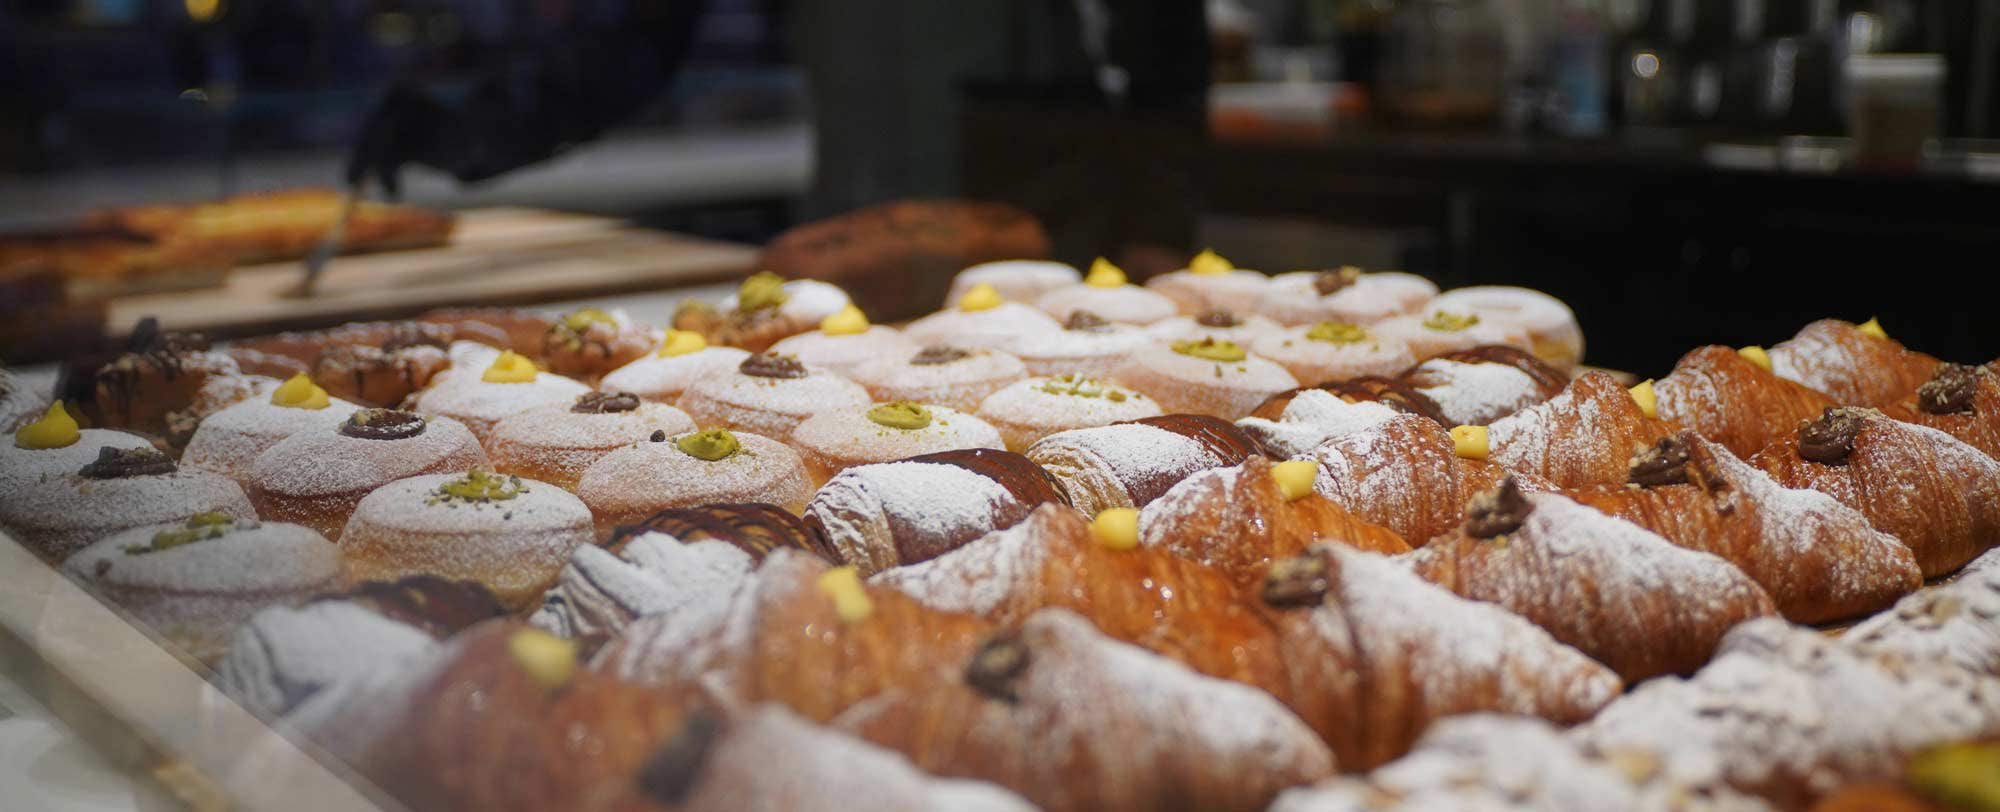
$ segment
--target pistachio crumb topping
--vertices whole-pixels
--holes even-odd
[[[1173,351],[1180,354],[1212,361],[1227,363],[1243,361],[1247,356],[1247,352],[1239,345],[1233,342],[1215,339],[1213,336],[1195,340],[1174,341],[1170,346]]]
[[[485,502],[510,500],[529,490],[520,477],[495,474],[479,468],[473,468],[462,477],[442,483],[427,503],[432,504],[449,503],[455,500],[467,502]]]
[[[743,451],[740,442],[728,429],[713,428],[684,435],[675,440],[676,447],[684,454],[706,461],[720,461]]]
[[[760,310],[779,307],[790,298],[783,288],[785,279],[776,274],[768,271],[761,271],[747,278],[742,282],[738,292],[738,309],[747,311]]]
[[[238,527],[236,519],[219,512],[204,512],[190,516],[181,526],[157,532],[147,545],[127,545],[121,549],[127,555],[141,555],[166,551],[198,542],[222,537]]]
[[[919,430],[930,426],[934,419],[933,413],[922,405],[907,401],[898,401],[875,406],[866,413],[867,419],[878,425],[894,429],[911,430]]]
[[[1477,314],[1467,313],[1455,313],[1442,310],[1434,312],[1421,323],[1428,329],[1446,332],[1459,332],[1470,328],[1480,323],[1480,319]]]

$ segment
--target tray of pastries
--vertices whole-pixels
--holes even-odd
[[[205,673],[214,689],[357,782],[410,809],[770,810],[870,808],[984,810],[1715,810],[2000,809],[2000,369],[1931,358],[1869,322],[1817,321],[1771,347],[1702,346],[1645,381],[1584,367],[1584,339],[1568,306],[1535,290],[1492,286],[1443,291],[1419,275],[1346,269],[1265,275],[1204,251],[1183,270],[1134,285],[1111,263],[998,262],[964,269],[939,310],[899,325],[876,323],[837,285],[758,273],[719,305],[687,305],[666,325],[590,308],[553,318],[486,308],[213,344],[193,335],[142,331],[124,353],[49,402],[0,378],[11,441],[0,448],[0,530]]]

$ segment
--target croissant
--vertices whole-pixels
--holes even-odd
[[[1671,423],[1647,416],[1629,391],[1605,373],[1592,371],[1579,376],[1560,394],[1543,403],[1526,408],[1490,426],[1488,434],[1492,460],[1515,472],[1531,474],[1563,488],[1624,482],[1629,458],[1676,430]]]
[[[992,531],[1020,522],[1038,505],[1048,502],[1070,504],[1062,482],[1027,457],[998,449],[963,449],[923,455],[894,462],[856,466],[840,472],[819,489],[806,507],[804,520],[809,533],[822,539],[839,556],[833,560],[854,564],[864,575],[933,558]]]
[[[1682,357],[1671,374],[1654,383],[1659,417],[1696,431],[1742,457],[1749,457],[1800,423],[1818,416],[1824,409],[1837,405],[1831,398],[1803,385],[1779,377],[1727,347],[1707,345]]]
[[[1862,327],[1845,321],[1826,319],[1810,323],[1792,338],[1772,346],[1768,351],[1772,373],[1827,395],[1841,405],[1884,407],[1900,403],[1933,375],[1940,359],[1908,349],[1886,335],[1865,333]]]
[[[1906,420],[1944,432],[1980,450],[1990,456],[2000,460],[2000,373],[1983,367],[1944,363],[1938,365],[1934,374],[1898,404],[1910,414]]]
[[[1074,506],[1089,516],[1110,508],[1144,506],[1187,477],[1205,469],[1236,465],[1258,451],[1256,442],[1230,422],[1206,415],[1172,414],[1105,426],[1065,431],[1050,435],[1028,447],[1025,455],[1059,480]]]
[[[1407,559],[1415,573],[1463,597],[1499,605],[1541,626],[1556,638],[1614,669],[1628,684],[1667,673],[1691,673],[1707,661],[1725,632],[1739,621],[1775,613],[1770,597],[1741,571],[1721,558],[1675,545],[1631,523],[1594,511],[1556,494],[1524,495],[1512,479],[1474,499],[1462,529],[1434,539]]]
[[[1267,399],[1252,411],[1249,416],[1269,420],[1279,420],[1292,400],[1304,392],[1317,390],[1329,393],[1349,402],[1375,402],[1405,414],[1414,414],[1428,418],[1449,429],[1453,424],[1444,415],[1439,405],[1401,380],[1377,376],[1363,376],[1342,381],[1332,381],[1282,392]]]
[[[1458,457],[1453,440],[1443,427],[1431,421],[1411,415],[1400,415],[1369,429],[1330,439],[1303,457],[1320,465],[1314,489],[1362,520],[1384,527],[1416,546],[1457,527],[1463,521],[1465,504],[1473,495],[1498,485],[1509,472],[1496,462]],[[1531,490],[1552,488],[1533,476],[1518,476],[1522,486]]]
[[[811,530],[800,518],[780,507],[764,503],[714,503],[692,508],[674,508],[663,510],[636,524],[617,527],[602,545],[611,552],[620,554],[627,543],[651,534],[665,534],[684,544],[713,540],[736,547],[754,561],[760,562],[772,551],[781,547],[798,549],[833,563],[840,562],[839,553],[819,535]]]
[[[672,613],[694,604],[724,602],[755,568],[755,561],[739,547],[713,539],[684,542],[669,534],[656,532],[632,536],[611,550],[583,544],[572,550],[569,559],[530,620],[533,625],[562,637],[579,641],[588,652],[640,617]]]
[[[2000,549],[1986,554],[1965,569],[1956,581],[1914,593],[1898,602],[1893,608],[1852,627],[1841,638],[1844,644],[1869,655],[1897,657],[1913,662],[1948,662],[1976,673],[2000,678]]]
[[[1393,531],[1365,521],[1310,488],[1317,473],[1315,464],[1295,462],[1287,473],[1297,477],[1297,483],[1281,483],[1277,474],[1280,465],[1258,455],[1236,467],[1211,469],[1191,476],[1145,507],[1140,516],[1141,544],[1214,566],[1239,583],[1258,583],[1273,561],[1298,555],[1321,541],[1336,541],[1358,549],[1385,554],[1408,553],[1410,545]]]
[[[1869,408],[1833,407],[1758,453],[1751,461],[1784,486],[1816,489],[1863,513],[1876,528],[1896,537],[1912,550],[1925,578],[1950,573],[2000,542],[2000,462],[1941,432],[1893,419]]]
[[[1267,418],[1254,415],[1237,420],[1237,426],[1258,443],[1265,455],[1281,459],[1296,457],[1307,453],[1328,439],[1373,427],[1403,412],[1383,403],[1365,400],[1351,401],[1323,389],[1304,389],[1285,400],[1275,417]]]
[[[1630,462],[1629,484],[1577,490],[1570,495],[1582,504],[1645,527],[1680,546],[1721,556],[1745,572],[1771,596],[1779,612],[1796,623],[1822,623],[1876,611],[1921,586],[1922,576],[1909,549],[1893,537],[1874,528],[1862,514],[1817,491],[1786,488],[1719,446],[1687,430],[1665,438]]]
[[[1415,365],[1401,375],[1401,381],[1436,404],[1450,425],[1485,425],[1560,394],[1571,379],[1526,350],[1504,345],[1485,345],[1439,355]]]

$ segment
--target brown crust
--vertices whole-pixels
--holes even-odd
[[[1394,532],[1363,520],[1316,492],[1287,500],[1271,471],[1276,464],[1263,456],[1253,456],[1242,462],[1238,476],[1229,477],[1198,474],[1181,482],[1154,504],[1172,503],[1172,509],[1149,514],[1142,536],[1149,544],[1215,567],[1246,587],[1261,582],[1272,562],[1301,554],[1319,543],[1336,542],[1367,551],[1391,555],[1409,552],[1411,546]]]
[[[505,615],[506,611],[487,587],[476,581],[447,579],[432,575],[413,575],[390,582],[371,581],[360,584],[345,592],[319,596],[314,602],[349,600],[388,618],[422,630],[434,638],[443,640],[480,622]]]
[[[604,543],[605,548],[615,553],[620,552],[632,540],[649,532],[664,533],[686,544],[707,540],[721,541],[736,547],[760,563],[772,550],[790,548],[807,552],[829,563],[840,563],[840,556],[822,537],[797,516],[777,506],[760,503],[718,504],[664,510],[636,524],[617,527]]]
[[[1215,458],[1221,461],[1218,466],[1233,466],[1258,453],[1260,449],[1256,441],[1231,422],[1214,416],[1182,413],[1154,416],[1123,422],[1147,425],[1173,432],[1197,441]]]
[[[1779,369],[1791,369],[1796,382],[1823,393],[1839,404],[1881,408],[1902,402],[1931,375],[1940,362],[1936,357],[1910,350],[1895,340],[1861,333],[1857,325],[1842,320],[1826,319],[1808,324],[1793,337],[1770,348],[1769,353],[1775,362],[1790,362]]]
[[[1655,383],[1659,417],[1694,430],[1745,458],[1791,432],[1800,422],[1817,418],[1825,409],[1838,405],[1833,399],[1796,382],[1785,380],[1742,357],[1732,348],[1709,345],[1690,352],[1681,359],[1671,374]]]
[[[1381,403],[1400,412],[1428,418],[1446,428],[1453,426],[1435,402],[1402,381],[1378,376],[1363,376],[1341,381],[1330,381],[1307,387],[1302,387],[1274,395],[1255,408],[1249,416],[1274,421],[1281,418],[1285,408],[1298,394],[1309,389],[1319,389],[1352,401],[1371,401]]]
[[[1031,509],[1044,503],[1056,503],[1065,506],[1073,505],[1070,497],[1060,482],[1044,468],[1021,454],[995,449],[980,448],[952,450],[911,457],[904,461],[952,465],[978,474],[999,483],[1021,504]]]
[[[1531,474],[1564,489],[1625,482],[1630,475],[1629,460],[1679,428],[1668,421],[1646,417],[1628,390],[1607,374],[1591,371],[1575,379],[1565,395],[1495,423],[1510,426],[1532,419],[1548,424],[1543,431],[1532,432],[1535,443],[1510,443],[1496,430],[1492,459],[1512,471]]]
[[[1968,407],[1962,410],[1939,414],[1919,408],[1923,405],[1916,395],[1901,404],[1910,415],[1908,419],[1912,422],[1942,431],[1985,452],[1989,456],[2000,460],[2000,375],[1985,367],[1974,367],[1972,386]]]

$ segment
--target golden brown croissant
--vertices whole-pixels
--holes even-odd
[[[1887,417],[1875,410],[1856,407],[1830,408],[1758,453],[1751,461],[1787,487],[1809,488],[1825,493],[1865,514],[1873,525],[1909,546],[1926,578],[1949,573],[2000,543],[2000,462],[1941,432]]]
[[[1671,374],[1654,383],[1659,416],[1721,444],[1738,456],[1747,458],[1795,427],[1799,422],[1817,417],[1823,410],[1836,404],[1831,398],[1794,381],[1785,380],[1725,346],[1705,346],[1682,357]]]
[[[1680,546],[1715,554],[1734,564],[1765,589],[1783,615],[1796,623],[1822,623],[1876,611],[1921,586],[1922,578],[1913,555],[1900,541],[1872,527],[1864,515],[1817,491],[1786,488],[1721,447],[1688,430],[1666,438],[1631,461],[1629,483],[1583,489],[1569,494],[1580,503],[1647,528]]]
[[[1624,482],[1627,462],[1632,456],[1676,430],[1669,422],[1647,416],[1629,391],[1605,373],[1593,371],[1576,378],[1560,395],[1491,424],[1489,431],[1492,459],[1514,472],[1532,474],[1563,488]]]
[[[1473,348],[1445,353],[1423,361],[1407,370],[1399,377],[1402,382],[1436,403],[1451,425],[1486,425],[1529,406],[1546,401],[1562,392],[1571,379],[1528,351],[1505,345],[1482,345]]]
[[[1074,506],[1089,516],[1113,507],[1142,507],[1187,477],[1205,469],[1235,465],[1259,451],[1256,441],[1229,421],[1207,415],[1170,414],[1103,426],[1059,432],[1043,438],[1030,446],[1024,454],[1057,478]]]
[[[1557,494],[1524,495],[1511,479],[1474,499],[1464,527],[1433,540],[1408,558],[1415,573],[1464,597],[1500,605],[1548,630],[1555,638],[1608,665],[1630,684],[1666,673],[1691,673],[1707,661],[1727,630],[1741,621],[1775,612],[1770,598],[1743,572],[1717,556],[1678,547],[1636,525],[1590,509]]]
[[[1333,438],[1301,458],[1316,461],[1321,467],[1314,489],[1359,518],[1394,532],[1414,546],[1420,546],[1434,536],[1453,530],[1462,522],[1465,503],[1475,494],[1498,485],[1508,472],[1498,462],[1458,457],[1452,437],[1438,423],[1412,415],[1401,415],[1368,429]],[[1522,475],[1521,486],[1531,490],[1553,489],[1537,477]]]
[[[1316,464],[1293,462],[1285,473],[1299,478],[1295,484],[1281,484],[1277,475],[1279,464],[1255,455],[1236,467],[1212,469],[1191,476],[1145,507],[1140,516],[1141,543],[1213,566],[1241,584],[1260,582],[1272,561],[1298,555],[1320,542],[1337,542],[1370,552],[1397,554],[1410,551],[1410,545],[1394,532],[1361,519],[1310,488],[1317,474]]]
[[[1886,335],[1865,333],[1860,326],[1833,318],[1811,322],[1792,338],[1775,345],[1768,350],[1772,373],[1825,394],[1841,405],[1884,407],[1900,403],[1932,375],[1940,359],[1908,349]]]
[[[1304,391],[1315,389],[1331,393],[1349,402],[1377,402],[1402,413],[1426,417],[1445,427],[1453,425],[1444,415],[1439,405],[1401,380],[1377,376],[1364,376],[1341,381],[1333,381],[1286,391],[1268,398],[1251,412],[1249,416],[1274,421],[1279,420],[1292,400]]]
[[[1933,376],[1898,404],[1909,412],[1909,421],[1942,431],[1996,458],[2000,458],[2000,374],[1987,368],[1941,362]]]

